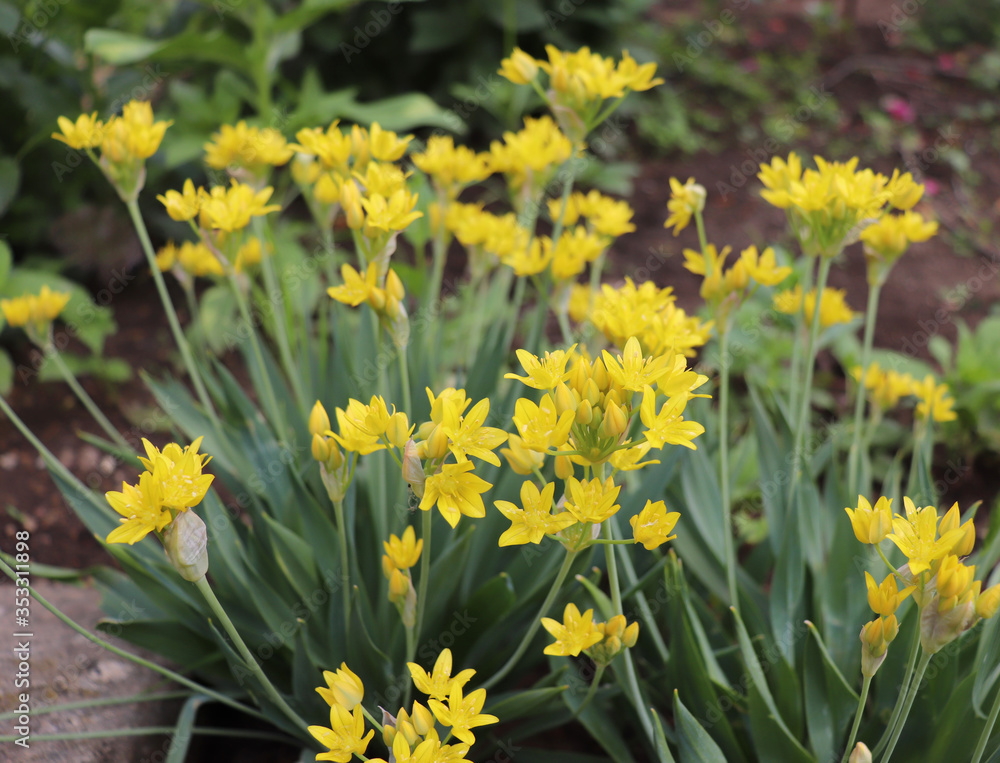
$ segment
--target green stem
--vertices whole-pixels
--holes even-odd
[[[31,716],[37,716],[57,712],[62,712],[80,709],[87,710],[100,707],[105,707],[125,704],[172,700],[193,696],[191,691],[172,691],[149,694],[140,694],[123,697],[119,697],[72,702],[31,708]],[[17,717],[18,711],[9,711],[0,714],[0,720],[5,720]]]
[[[823,258],[820,263],[816,291],[816,303],[811,320],[806,355],[805,377],[801,390],[801,399],[795,425],[795,433],[792,454],[795,461],[793,475],[789,485],[787,504],[789,511],[792,507],[796,489],[801,478],[803,457],[801,450],[809,424],[809,418],[811,397],[810,392],[813,378],[820,324],[820,304],[821,296],[826,285],[832,261],[831,258]],[[805,303],[805,293],[803,293],[803,306]]]
[[[811,290],[812,280],[812,263],[808,260],[808,265],[805,269],[801,281],[801,288],[803,296],[802,306],[798,314],[795,326],[793,348],[789,376],[790,381],[789,390],[789,412],[796,410],[798,400],[799,384],[801,374],[803,330],[802,329],[805,322],[805,301],[804,296]]]
[[[993,704],[985,726],[982,732],[970,763],[979,763],[983,755],[1000,711],[1000,692],[998,692]]]
[[[446,234],[442,223],[441,228],[433,238],[431,279],[426,301],[423,306],[423,310],[430,310],[434,316],[440,316],[443,310],[439,304],[446,260],[447,247]],[[424,344],[424,350],[428,371],[428,377],[433,381],[437,365],[437,350],[434,341],[440,321],[430,321],[425,325]],[[441,198],[442,214],[446,202]]]
[[[408,365],[408,347],[398,348],[400,381],[401,385],[403,404],[403,409],[409,418],[413,416],[412,397]]]
[[[927,667],[933,655],[927,652],[923,652],[908,690],[902,711],[896,725],[881,763],[888,763],[904,726]]]
[[[896,702],[885,730],[880,740],[872,750],[873,758],[877,758],[880,753],[886,746],[900,716],[906,695],[914,674],[920,642],[919,629],[914,632],[914,637],[911,647],[904,676]]]
[[[731,477],[729,473],[729,426],[728,422],[730,377],[730,365],[728,355],[729,327],[728,317],[720,328],[719,344],[720,350],[719,447],[720,480],[724,526],[724,551],[726,563],[727,586],[730,602],[738,615],[739,609],[736,570],[736,554],[734,538],[731,499]]]
[[[335,517],[339,533],[339,537],[341,561],[341,579],[340,584],[342,589],[345,641],[350,641],[350,624],[351,602],[349,546],[347,539],[347,530],[345,521],[342,501],[335,501],[334,506]]]
[[[507,351],[510,350],[519,321],[527,284],[527,279],[524,277],[518,277],[515,287],[513,303],[506,332],[504,345]]]
[[[531,623],[515,651],[507,661],[497,672],[481,685],[481,688],[489,689],[507,675],[515,666],[527,649],[541,624],[541,618],[546,616],[557,596],[578,552],[567,549],[566,554],[547,595],[540,608],[538,613]]]
[[[299,369],[293,359],[289,339],[288,327],[283,309],[279,310],[272,304],[271,312],[273,319],[275,336],[284,370],[292,387],[293,393],[303,415],[307,417],[306,401]],[[267,298],[271,300],[280,299],[285,302],[284,290],[279,287],[272,259],[264,249],[263,220],[258,217],[253,220],[254,228],[262,247],[261,267],[267,292]],[[309,361],[305,356],[302,360],[302,366],[307,366]]]
[[[855,404],[853,436],[849,457],[848,495],[853,496],[859,493],[860,466],[862,458],[861,446],[866,392],[865,379],[871,360],[871,354],[881,286],[876,284],[870,287],[866,311],[861,360],[861,373],[857,387]]]
[[[845,752],[840,763],[848,763],[857,735],[872,680],[872,676],[864,676],[862,689],[857,710],[854,720]]]
[[[156,262],[155,254],[136,200],[125,202],[131,218],[138,235],[159,295],[168,319],[169,325],[202,406],[211,418],[218,430],[219,424],[217,414],[194,360],[188,343],[184,335],[161,272]]]
[[[149,669],[175,682],[242,712],[264,721],[268,720],[264,714],[227,696],[195,682],[182,675],[167,668],[128,652],[93,634],[70,618],[41,595],[32,587],[28,585],[28,591],[33,598],[62,622],[87,639],[110,652],[128,661]],[[0,558],[0,570],[14,581],[17,573]]]
[[[194,583],[227,633],[245,663],[245,667],[256,677],[265,693],[275,704],[293,723],[297,727],[308,736],[308,725],[288,704],[264,673],[240,635],[209,584],[207,578],[204,576]]]
[[[133,452],[133,448],[111,423],[80,384],[52,342],[49,342],[45,349],[47,354],[53,361],[76,396],[108,436],[117,444],[127,452]]]
[[[268,408],[274,431],[282,440],[286,434],[286,423],[279,406],[275,392],[271,383],[270,373],[264,358],[255,327],[251,317],[246,299],[235,278],[231,275],[229,282],[237,303],[241,318],[246,326],[255,360],[257,364],[263,388],[264,398],[263,403]]]
[[[560,210],[557,219],[555,220],[551,239],[553,248],[554,249],[562,234],[564,227],[564,222],[565,214],[573,188],[574,182],[574,174],[571,167],[568,163],[563,166],[567,168],[567,174],[563,186],[560,202]]]
[[[597,666],[594,676],[590,684],[586,695],[581,703],[572,714],[571,719],[577,718],[586,708],[592,700],[598,688],[604,672],[607,666],[602,664]]]
[[[421,524],[421,538],[423,542],[420,561],[420,577],[418,585],[415,620],[414,628],[407,628],[407,663],[415,660],[416,646],[421,634],[429,587],[431,560],[431,553],[433,509],[422,511]],[[404,705],[409,703],[411,687],[411,681],[405,681],[406,688],[404,694]]]
[[[706,254],[708,243],[703,217],[703,211],[695,209],[695,218],[697,231],[702,254],[705,255],[706,265],[706,276],[712,275],[709,269],[711,267]]]
[[[655,746],[655,733],[650,719],[645,711],[646,705],[642,697],[630,651],[626,648],[621,655],[625,668],[624,682],[631,700],[648,739]],[[608,583],[612,600],[612,606],[615,613],[624,615],[614,546],[606,545],[605,550],[606,563],[608,572]],[[611,522],[604,522],[604,530],[607,540],[614,540],[614,530]],[[597,478],[603,478],[603,463],[595,468]]]

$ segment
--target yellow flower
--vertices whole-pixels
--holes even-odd
[[[176,260],[184,271],[195,277],[223,276],[224,272],[222,264],[213,252],[202,242],[184,241],[176,251]]]
[[[582,273],[588,263],[593,262],[607,249],[609,241],[605,238],[587,231],[584,226],[577,226],[569,230],[564,230],[557,243],[553,244],[549,237],[541,237],[543,250],[551,250],[551,269],[553,277],[556,281],[567,281]]]
[[[441,426],[449,441],[449,449],[459,462],[464,461],[470,456],[481,459],[496,466],[500,466],[500,460],[492,451],[507,440],[507,433],[501,429],[481,426],[489,414],[490,400],[485,398],[475,405],[465,416],[461,416],[454,405],[446,405]]]
[[[323,676],[327,683],[327,687],[317,687],[316,690],[328,705],[338,705],[351,712],[362,702],[364,695],[364,687],[361,679],[342,662],[340,667],[336,672],[328,671],[323,671]]]
[[[544,454],[525,448],[522,438],[517,435],[509,435],[507,441],[508,447],[501,449],[500,453],[504,456],[512,470],[518,475],[530,475],[536,467],[540,469],[544,462]]]
[[[893,615],[899,605],[911,592],[915,590],[915,586],[908,586],[899,592],[894,574],[890,573],[881,584],[877,584],[872,576],[866,570],[865,575],[868,601],[871,608],[877,615],[886,616]]]
[[[343,133],[338,127],[339,120],[334,120],[325,131],[321,128],[308,128],[300,130],[296,135],[297,144],[290,144],[290,148],[305,155],[317,157],[324,168],[343,171],[347,170],[352,154],[352,144],[351,137]]]
[[[512,418],[518,435],[522,440],[524,447],[537,452],[543,452],[550,448],[557,448],[565,444],[576,415],[571,411],[565,411],[559,416],[551,396],[546,393],[537,405],[526,398],[519,398],[515,403],[515,412]]]
[[[452,136],[433,135],[428,140],[424,151],[416,154],[411,157],[415,166],[428,175],[452,198],[465,186],[485,179],[491,173],[486,156],[475,152],[466,146],[455,146]]]
[[[640,419],[647,428],[645,434],[646,440],[655,448],[661,449],[666,444],[681,445],[693,450],[697,447],[691,441],[705,431],[703,426],[696,422],[683,420],[683,414],[687,401],[686,397],[669,397],[657,414],[655,407],[655,394],[649,386],[644,388],[643,398],[640,408]]]
[[[608,461],[615,471],[634,471],[649,465],[662,463],[654,458],[647,461],[642,460],[649,452],[652,447],[649,442],[644,442],[640,444],[626,449],[617,450],[609,457]]]
[[[522,277],[536,275],[545,271],[548,267],[552,260],[553,252],[551,245],[551,240],[544,236],[533,238],[529,242],[525,241],[520,245],[515,245],[501,258],[504,264],[511,268],[517,276]],[[548,245],[542,245],[547,241]]]
[[[167,128],[171,125],[173,121],[164,121],[154,122],[151,104],[147,101],[132,100],[124,106],[122,116],[114,116],[106,123],[101,142],[102,155],[110,161],[116,163],[125,163],[145,159],[153,155],[157,151]]]
[[[653,385],[671,371],[667,356],[644,358],[637,338],[633,336],[628,339],[625,345],[623,354],[616,359],[606,350],[602,351],[603,361],[608,374],[617,386],[625,390],[632,391],[641,391],[644,387]]]
[[[595,626],[602,637],[601,641],[586,650],[588,656],[600,665],[608,665],[626,648],[632,648],[637,641],[639,626],[637,621],[628,625],[624,615],[615,615],[604,623],[596,623]]]
[[[365,734],[365,724],[360,705],[355,707],[353,713],[338,704],[333,704],[330,711],[330,728],[309,725],[308,730],[313,737],[330,751],[317,754],[316,761],[325,760],[337,763],[348,763],[355,754],[363,755],[374,734],[374,729]]]
[[[777,266],[773,248],[767,247],[760,255],[755,245],[741,251],[740,260],[744,265],[750,278],[763,286],[774,286],[786,279],[792,273],[792,268],[787,266]]]
[[[113,509],[124,518],[120,520],[120,525],[107,536],[106,543],[127,543],[131,545],[141,540],[151,531],[161,532],[170,522],[172,518],[171,512],[163,506],[162,488],[150,472],[143,472],[140,476],[139,484],[135,486],[124,483],[120,492],[110,491],[105,494],[106,499]]]
[[[887,537],[893,528],[893,517],[891,509],[891,500],[883,496],[878,499],[874,507],[863,496],[859,495],[857,509],[844,508],[850,519],[856,538],[863,544],[878,544]]]
[[[394,569],[404,570],[413,567],[419,559],[423,546],[423,539],[416,540],[413,526],[407,526],[401,538],[391,533],[389,541],[384,541],[383,545],[386,553],[384,559],[388,559]]]
[[[51,134],[51,137],[64,143],[74,149],[91,149],[97,147],[103,139],[104,123],[97,118],[97,111],[89,115],[85,114],[79,115],[74,123],[64,116],[58,117],[57,122],[61,132]]]
[[[67,292],[54,292],[47,285],[43,285],[38,295],[30,294],[10,299],[0,300],[0,308],[8,324],[13,327],[31,326],[39,332],[44,332],[49,323],[55,320],[69,302],[71,295]]]
[[[544,358],[540,358],[523,349],[519,349],[515,352],[527,376],[519,376],[513,373],[506,373],[503,378],[517,380],[530,387],[537,389],[551,390],[569,377],[569,373],[566,369],[566,365],[578,345],[574,344],[567,350],[546,351]]]
[[[910,573],[915,576],[930,568],[932,562],[942,559],[950,553],[956,542],[965,535],[961,529],[951,530],[937,538],[937,512],[935,507],[929,506],[918,509],[907,496],[903,498],[906,508],[906,518],[896,515],[893,519],[893,533],[887,536],[903,553],[907,557]]]
[[[540,491],[531,480],[523,482],[520,492],[520,496],[523,509],[508,501],[494,501],[495,506],[511,523],[511,527],[502,534],[498,543],[500,547],[530,543],[539,544],[545,535],[557,533],[576,522],[575,518],[566,511],[551,515],[555,483],[550,482]]]
[[[899,402],[900,398],[912,394],[914,381],[910,374],[904,374],[891,370],[883,371],[877,362],[872,362],[864,376],[864,387],[869,390],[871,402],[883,410],[891,409]],[[851,370],[851,374],[856,380],[861,381],[861,369],[858,365]]]
[[[171,190],[166,191],[165,195],[160,195],[156,198],[164,205],[170,218],[177,221],[187,221],[196,217],[200,211],[201,197],[190,179],[186,179],[183,186],[182,192]]]
[[[230,187],[216,186],[207,194],[203,194],[201,204],[201,225],[205,228],[231,232],[243,229],[249,224],[252,217],[262,216],[274,211],[280,211],[280,205],[266,205],[274,190],[269,186],[257,191],[251,186],[239,182],[234,179]]]
[[[616,200],[601,194],[595,190],[591,190],[585,195],[578,192],[571,195],[563,220],[564,225],[574,225],[580,217],[586,218],[595,232],[603,236],[616,237],[635,230],[635,225],[631,222],[634,212],[627,202]],[[562,199],[553,199],[548,202],[550,214],[553,220],[557,220],[561,207]]]
[[[366,213],[365,223],[368,227],[383,230],[388,232],[404,230],[415,220],[423,216],[422,212],[414,211],[419,195],[410,193],[408,189],[398,189],[387,198],[379,194],[373,194],[366,198],[361,198],[361,204]]]
[[[372,161],[366,165],[363,173],[355,171],[353,177],[369,196],[377,194],[388,198],[397,191],[406,189],[406,179],[409,175],[395,164]]]
[[[377,122],[373,122],[368,133],[368,145],[372,158],[381,161],[389,162],[398,160],[403,156],[409,143],[413,138],[412,134],[401,138],[394,132],[384,130]]]
[[[273,128],[248,127],[245,120],[241,120],[234,126],[223,124],[219,131],[211,136],[212,140],[204,144],[206,164],[216,169],[227,169],[235,167],[250,169],[255,174],[261,174],[265,166],[282,166],[290,160],[294,152],[280,132]]]
[[[621,62],[592,53],[588,47],[584,47],[575,52],[564,52],[552,45],[546,45],[548,61],[538,61],[538,66],[549,74],[550,85],[555,92],[581,108],[592,101],[600,102],[609,98],[623,98],[629,90],[644,91],[664,82],[661,78],[654,78],[656,63],[640,65],[624,50]]]
[[[485,508],[481,495],[492,487],[490,483],[471,473],[473,466],[471,460],[456,464],[445,464],[440,472],[428,477],[424,487],[425,493],[419,505],[421,510],[428,511],[436,505],[441,514],[453,529],[462,515],[477,518],[485,517]]]
[[[578,656],[580,652],[592,646],[602,640],[603,635],[593,622],[593,609],[588,609],[582,615],[574,603],[568,603],[565,608],[562,623],[547,617],[541,618],[541,624],[550,634],[556,638],[556,642],[547,646],[544,650],[544,654],[559,656]]]
[[[470,729],[499,722],[497,716],[481,713],[486,699],[486,689],[482,688],[476,690],[464,697],[462,686],[453,684],[450,692],[447,705],[437,699],[430,699],[428,705],[439,722],[446,726],[450,726],[452,734],[463,742],[470,745],[475,744],[475,737]]]
[[[446,648],[440,652],[430,675],[418,664],[411,662],[407,663],[414,685],[420,691],[434,699],[441,700],[447,699],[454,689],[463,687],[477,671],[470,669],[464,669],[452,678],[453,657],[450,649]]]
[[[831,326],[850,322],[858,315],[847,305],[844,290],[825,288],[820,299],[819,312],[819,319],[821,328],[827,328]],[[804,311],[802,301],[802,285],[797,285],[792,289],[783,291],[774,295],[773,302],[774,309],[778,312],[793,315],[804,312],[806,321],[811,322],[816,312],[816,290],[812,289],[806,294]]]
[[[506,174],[512,188],[518,189],[530,178],[535,185],[544,186],[550,172],[573,155],[573,144],[549,116],[537,118],[525,117],[523,129],[517,133],[505,132],[502,141],[494,141],[490,146],[489,163],[491,171]]]
[[[182,511],[197,505],[201,502],[214,479],[214,475],[202,475],[202,469],[212,457],[197,452],[203,439],[199,437],[192,444],[182,448],[176,443],[169,443],[161,451],[146,439],[141,439],[147,456],[138,458],[147,470],[152,473],[159,486],[162,505],[167,508]]]
[[[246,271],[250,267],[260,264],[263,254],[263,250],[261,240],[255,236],[249,238],[241,245],[237,251],[233,266],[236,273],[241,273]]]
[[[566,482],[566,498],[565,509],[579,522],[585,524],[600,524],[616,513],[620,506],[615,503],[621,487],[615,484],[610,476],[603,483],[598,477],[588,481],[579,481],[571,476]]]
[[[347,451],[357,453],[362,456],[387,448],[385,444],[380,441],[380,434],[373,434],[364,421],[365,417],[361,416],[362,426],[358,424],[359,415],[349,416],[342,408],[336,408],[335,413],[337,419],[339,434],[328,430],[327,435],[333,437],[336,442]],[[352,401],[358,405],[362,405],[357,401]]]
[[[891,264],[906,251],[911,243],[926,241],[937,233],[938,225],[937,221],[926,221],[919,213],[908,211],[898,215],[886,214],[877,221],[863,230],[860,235],[861,240],[865,245],[865,252],[870,264],[872,259],[878,260]]]
[[[646,550],[651,550],[677,537],[671,534],[681,516],[679,512],[667,512],[665,502],[661,500],[654,503],[649,499],[640,513],[630,519],[635,543],[642,543]]]
[[[508,57],[503,59],[500,68],[497,73],[504,77],[514,84],[520,85],[527,84],[537,77],[538,69],[538,61],[516,46]]]
[[[378,267],[376,263],[370,263],[363,276],[349,264],[344,264],[341,269],[341,276],[344,282],[341,286],[328,288],[327,293],[335,301],[355,307],[369,300],[375,289],[378,275]]]
[[[676,178],[671,177],[669,181],[671,189],[671,197],[667,205],[670,214],[664,224],[665,228],[674,227],[673,233],[674,237],[689,224],[692,216],[704,209],[707,193],[704,187],[694,182],[694,178],[690,178],[682,185]]]
[[[955,401],[948,393],[949,389],[947,384],[936,384],[932,375],[928,375],[920,382],[913,382],[912,393],[919,399],[914,412],[917,418],[924,420],[930,418],[936,422],[949,422],[957,419],[957,415],[953,409]]]

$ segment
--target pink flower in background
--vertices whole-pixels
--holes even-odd
[[[916,118],[916,112],[912,105],[904,99],[894,95],[889,95],[882,99],[883,108],[890,117],[896,121],[906,123],[913,123]]]

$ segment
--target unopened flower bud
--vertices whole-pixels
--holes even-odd
[[[340,469],[344,462],[344,458],[339,446],[334,440],[331,439],[326,442],[328,454],[324,464],[328,471],[335,471]]]
[[[312,438],[311,452],[315,461],[322,463],[326,462],[330,454],[327,439],[319,434],[314,434]]]
[[[434,459],[439,459],[445,456],[448,452],[448,436],[440,426],[436,426],[427,440],[427,458]]]
[[[330,419],[321,402],[317,400],[310,414],[308,424],[310,434],[315,435],[322,435],[330,429]]]
[[[577,408],[576,413],[576,422],[584,426],[590,425],[593,419],[593,408],[591,403],[587,399],[583,399]]]
[[[592,367],[591,378],[595,383],[601,392],[608,391],[610,384],[610,379],[601,357],[594,360]],[[596,404],[597,401],[592,401]]]
[[[589,379],[584,386],[582,394],[582,398],[589,403],[592,407],[600,404],[602,398],[600,389],[597,383],[593,379]]]
[[[435,719],[430,710],[419,702],[414,702],[410,717],[416,731],[422,737],[426,735],[431,729],[435,728]]]
[[[394,568],[391,572],[389,578],[389,601],[398,605],[404,602],[409,590],[410,584],[410,580],[406,573]]]
[[[997,584],[982,592],[977,599],[975,606],[975,612],[980,618],[987,619],[992,618],[1000,608],[1000,584]]]
[[[383,729],[382,738],[387,747],[391,750],[397,732],[396,727],[398,720],[383,708],[379,707],[382,711],[382,725]]]
[[[393,446],[399,449],[404,448],[410,436],[410,428],[406,412],[395,412],[390,418],[386,433],[386,437]]]
[[[536,60],[531,56],[519,48],[515,47],[509,56],[508,63],[504,68],[505,76],[516,84],[526,84],[534,80],[537,75],[539,67]]]
[[[556,456],[554,460],[555,475],[562,480],[566,480],[573,476],[574,470],[570,457],[566,456]]]
[[[417,497],[423,497],[426,477],[421,459],[418,454],[417,444],[410,438],[403,447],[402,470],[403,478],[410,486]]]
[[[343,180],[332,173],[323,173],[318,177],[313,188],[313,192],[316,200],[323,204],[331,205],[338,203],[341,199],[341,192],[343,185]]]
[[[952,553],[962,557],[968,556],[974,548],[976,537],[974,522],[970,520],[959,527],[963,532],[962,538],[953,546]]]
[[[620,437],[626,430],[628,426],[628,420],[622,408],[614,404],[610,404],[605,411],[600,431],[602,436],[616,438]]]
[[[386,292],[391,295],[397,300],[402,301],[405,296],[405,290],[402,281],[394,270],[390,269],[387,274],[385,285]]]
[[[291,164],[291,172],[293,179],[296,184],[301,186],[310,185],[316,182],[320,174],[321,169],[318,161],[299,153]]]
[[[639,631],[639,623],[637,621],[632,623],[626,628],[622,637],[622,641],[626,648],[631,648],[636,644]]]
[[[606,393],[602,402],[602,407],[606,408],[613,404],[616,405],[621,405],[621,395],[617,389],[611,389]]]
[[[195,582],[204,577],[208,569],[207,538],[206,527],[200,516],[189,510],[180,513],[167,527],[164,534],[164,547],[169,561],[185,580]]]
[[[557,415],[561,415],[566,411],[576,411],[577,407],[577,401],[574,395],[565,382],[561,382],[556,388],[555,393],[555,403]]]
[[[361,202],[361,193],[356,183],[352,181],[350,182],[345,182],[341,190],[341,204],[344,210],[348,227],[352,230],[360,230],[364,224],[364,212]]]
[[[858,742],[856,745],[849,758],[849,763],[872,763],[872,755],[868,747],[863,742]]]

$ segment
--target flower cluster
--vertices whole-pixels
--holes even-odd
[[[85,150],[97,162],[108,179],[115,187],[122,199],[126,201],[134,200],[143,187],[145,178],[144,161],[157,151],[167,128],[173,123],[168,121],[154,121],[151,105],[146,101],[133,100],[123,106],[123,114],[113,116],[106,122],[97,119],[96,113],[80,115],[74,123],[65,117],[59,117],[58,122],[61,131],[51,136],[77,150]],[[93,154],[94,148],[100,148],[100,158]]]
[[[398,607],[403,622],[408,628],[414,625],[416,594],[413,584],[410,569],[417,564],[423,549],[424,539],[417,540],[412,526],[407,526],[401,538],[391,534],[389,540],[382,542],[386,553],[382,558],[383,573],[389,582],[389,600]]]
[[[545,99],[554,113],[558,114],[565,130],[577,140],[581,140],[606,117],[608,109],[602,109],[606,100],[615,99],[612,108],[631,91],[644,91],[663,83],[663,79],[655,78],[656,64],[652,63],[640,65],[624,50],[620,61],[601,56],[584,47],[575,52],[564,52],[552,45],[546,45],[547,60],[535,59],[517,47],[501,64],[499,74],[516,84],[531,84]],[[538,78],[540,70],[548,75],[548,91],[542,91]]]
[[[512,525],[500,538],[500,545],[539,543],[545,535],[553,535],[571,549],[583,548],[593,540],[592,530],[617,512],[620,487],[613,478],[616,472],[637,470],[658,460],[642,461],[652,449],[671,444],[694,448],[692,440],[705,431],[699,423],[683,419],[686,403],[708,378],[687,369],[683,355],[643,356],[637,338],[630,337],[621,356],[604,351],[601,357],[591,359],[581,352],[557,350],[540,358],[523,350],[517,351],[525,376],[510,373],[505,376],[544,393],[538,402],[526,397],[516,399],[513,420],[515,431],[502,453],[515,473],[540,476],[546,456],[554,458],[556,476],[565,482],[564,510],[554,513],[554,486],[547,483],[540,491],[530,480],[521,485],[521,507],[503,500],[494,503]],[[651,549],[667,541],[679,515],[667,512],[663,501],[649,502],[632,522],[635,541]],[[642,437],[634,441],[629,435],[635,418],[642,424]],[[587,478],[587,473],[602,473],[606,462],[613,468],[612,476]],[[658,411],[655,388],[667,398]],[[584,479],[576,478],[576,466],[583,466]]]
[[[703,277],[700,295],[712,307],[718,321],[722,321],[760,286],[775,286],[787,278],[793,271],[790,267],[777,265],[774,250],[769,247],[759,253],[756,246],[751,246],[743,250],[737,260],[726,270],[725,263],[732,248],[725,246],[720,253],[713,244],[706,244],[704,251],[699,252],[689,249],[684,250],[686,270]]]
[[[917,398],[915,413],[916,419],[925,421],[946,422],[955,420],[957,416],[953,409],[956,400],[948,394],[950,389],[947,384],[936,382],[933,376],[928,375],[922,380],[916,380],[910,374],[882,368],[877,362],[872,362],[864,374],[863,386],[867,391],[874,410],[873,417],[877,420],[884,412],[893,408],[904,398],[912,396]],[[862,371],[859,366],[852,369],[851,374],[856,381],[861,381]]]
[[[846,509],[857,539],[863,543],[877,546],[884,539],[890,540],[906,557],[907,563],[879,585],[867,575],[868,600],[872,608],[880,617],[863,628],[861,636],[867,675],[872,675],[884,659],[885,649],[895,636],[899,628],[893,613],[900,602],[911,593],[919,609],[920,639],[925,653],[934,654],[970,628],[979,620],[994,616],[1000,606],[1000,584],[982,592],[982,582],[975,579],[975,567],[963,565],[962,559],[972,552],[975,541],[975,529],[972,518],[962,523],[957,502],[941,517],[934,506],[917,507],[909,497],[904,497],[905,515],[892,514],[890,500],[882,496],[873,507],[863,496],[859,496],[857,509]],[[901,590],[897,588],[896,577],[906,586]]]
[[[541,625],[557,640],[543,649],[545,654],[557,656],[577,656],[582,652],[592,659],[600,666],[607,666],[626,648],[631,648],[637,642],[639,626],[637,621],[628,625],[624,615],[616,615],[606,622],[596,624],[593,619],[593,609],[588,609],[582,615],[576,605],[568,602],[564,610],[562,622],[546,617],[541,618]]]
[[[106,492],[107,503],[121,516],[120,525],[107,536],[106,542],[135,544],[152,531],[160,533],[179,515],[200,504],[215,477],[201,472],[211,457],[198,452],[202,439],[200,437],[183,449],[178,443],[170,443],[161,450],[153,446],[147,439],[142,440],[147,457],[139,459],[145,468],[136,485],[123,484],[122,491]]]
[[[0,300],[0,310],[9,326],[26,328],[33,341],[42,342],[52,322],[56,320],[70,300],[70,294],[65,292],[54,292],[47,285],[43,285],[38,294],[26,294],[14,298]]]
[[[803,170],[801,160],[797,154],[791,153],[786,161],[777,156],[770,164],[762,166],[758,176],[766,188],[761,196],[772,205],[786,210],[791,228],[798,236],[804,252],[811,256],[834,257],[847,245],[856,241],[866,227],[879,221],[889,207],[903,211],[910,210],[922,198],[924,187],[914,182],[912,174],[895,171],[890,178],[866,168],[859,170],[857,156],[846,162],[830,162],[818,156],[813,157],[817,167]]]
[[[820,327],[825,329],[836,325],[849,323],[859,316],[846,304],[846,291],[827,287],[823,289],[819,302],[818,310]],[[816,289],[811,289],[805,294],[804,301],[801,284],[790,289],[779,292],[773,296],[773,307],[776,312],[791,315],[803,314],[808,326],[815,318],[817,310]]]
[[[883,285],[894,263],[905,253],[911,243],[927,241],[937,233],[938,222],[925,220],[921,214],[910,210],[897,215],[886,214],[861,232],[860,238],[864,245],[864,251],[867,264],[867,279],[870,285]]]
[[[215,169],[226,169],[233,175],[252,183],[264,180],[272,167],[284,165],[293,157],[294,151],[280,132],[273,128],[260,128],[249,125],[242,119],[235,125],[222,125],[219,131],[211,136],[212,140],[204,145],[206,164]]]
[[[327,288],[328,296],[339,303],[355,307],[365,303],[369,305],[378,317],[382,326],[387,330],[398,348],[405,347],[409,339],[409,321],[404,302],[405,298],[405,289],[395,270],[390,268],[382,279],[379,274],[379,265],[372,261],[362,275],[349,264],[344,264],[341,269],[342,285]]]
[[[569,314],[576,322],[588,321],[617,347],[623,347],[630,337],[636,336],[644,353],[656,356],[678,353],[691,358],[696,349],[704,345],[711,335],[712,323],[703,322],[676,306],[676,298],[671,287],[659,287],[650,280],[637,286],[630,278],[626,278],[624,284],[618,287],[603,283],[600,292],[593,293],[585,286],[577,286],[570,295]]]
[[[390,759],[402,763],[465,763],[465,756],[476,739],[472,729],[499,722],[498,717],[481,712],[486,699],[486,689],[479,689],[465,695],[464,687],[476,672],[469,668],[452,677],[452,655],[449,649],[443,649],[439,655],[430,674],[416,663],[409,662],[408,666],[414,686],[429,697],[426,705],[415,700],[409,711],[402,707],[394,717],[383,709],[383,724],[377,724],[363,707],[364,685],[360,678],[343,663],[337,671],[323,671],[327,686],[315,689],[330,707],[330,727],[310,726],[308,730],[328,751],[317,755],[316,759],[346,763],[355,755],[363,757],[374,735],[373,729],[366,730],[365,716],[381,730],[382,740],[390,752]],[[445,740],[453,736],[460,740],[460,744],[444,744],[437,723],[446,729]],[[364,758],[376,763],[387,763],[383,758]]]

